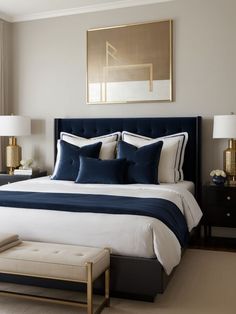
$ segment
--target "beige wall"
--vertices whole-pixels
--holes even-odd
[[[0,55],[1,63],[3,60],[3,67],[0,63],[0,114],[11,114],[11,109],[9,105],[12,101],[11,100],[11,91],[12,81],[11,83],[12,75],[12,67],[11,69],[12,61],[12,45],[11,47],[12,41],[11,42],[12,35],[12,24],[11,24],[0,19],[0,29],[1,27],[0,36],[0,46],[1,52],[0,50]],[[5,149],[1,149],[7,145],[8,141],[8,137],[0,137],[0,170],[3,171],[5,170],[6,156]]]
[[[18,23],[13,24],[12,36],[13,40],[13,60],[12,107],[15,113],[32,116],[33,121],[33,130],[34,134],[30,137],[21,139],[25,158],[33,157],[38,161],[39,165],[51,171],[53,164],[53,118],[58,117],[122,117],[151,116],[190,116],[199,115],[203,116],[203,168],[204,180],[208,179],[209,170],[216,167],[222,167],[222,149],[227,143],[223,140],[212,140],[212,117],[216,114],[227,114],[232,111],[236,112],[236,81],[235,77],[236,69],[236,43],[235,39],[236,21],[235,17],[236,7],[236,0],[178,0],[176,1],[134,8],[130,8],[42,20]],[[174,89],[175,101],[171,103],[104,105],[86,105],[85,101],[86,81],[86,30],[92,28],[130,23],[161,20],[170,18],[174,20]]]

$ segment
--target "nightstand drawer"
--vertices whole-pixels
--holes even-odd
[[[213,207],[209,206],[207,211],[204,215],[207,222],[211,224],[211,225],[225,227],[236,227],[236,208],[216,207],[215,206]]]
[[[207,192],[207,196],[206,198],[207,204],[230,206],[236,206],[236,193],[235,189],[229,189],[231,188],[226,189],[222,188],[223,189],[213,188],[209,188],[209,189]]]

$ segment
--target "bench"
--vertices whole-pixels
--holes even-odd
[[[29,295],[6,291],[0,291],[0,295],[16,295],[20,297],[59,303],[70,305],[74,305],[87,307],[87,314],[100,313],[105,306],[109,306],[110,299],[109,294],[110,270],[110,254],[108,249],[95,248],[60,244],[23,241],[18,245],[0,253],[0,273],[52,279],[84,283],[87,285],[87,302],[70,301],[53,298]],[[101,274],[105,274],[105,296],[95,312],[93,309],[93,283]]]

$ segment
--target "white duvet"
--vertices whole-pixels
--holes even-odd
[[[0,231],[18,233],[22,239],[27,240],[102,247],[107,247],[111,248],[113,254],[139,257],[152,258],[156,257],[163,266],[168,275],[180,261],[181,255],[181,247],[174,233],[160,221],[154,218],[142,216],[128,215],[64,212],[60,211],[4,207],[0,207]],[[1,186],[0,190],[51,192],[100,194],[139,197],[165,198],[176,204],[184,215],[186,219],[189,231],[199,223],[202,213],[192,194],[182,186],[177,184],[173,185],[146,185],[142,184],[122,185],[80,184],[76,184],[70,181],[58,181],[52,180],[48,177],[33,179],[14,183],[9,185]]]

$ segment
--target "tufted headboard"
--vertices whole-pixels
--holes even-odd
[[[62,131],[70,133],[87,138],[104,135],[112,132],[125,130],[134,133],[154,138],[184,131],[188,132],[189,138],[186,148],[184,164],[183,168],[184,172],[184,179],[195,182],[196,198],[199,199],[201,187],[201,117],[165,117],[157,118],[152,118],[71,118],[55,119],[55,159],[56,157],[56,144]]]

